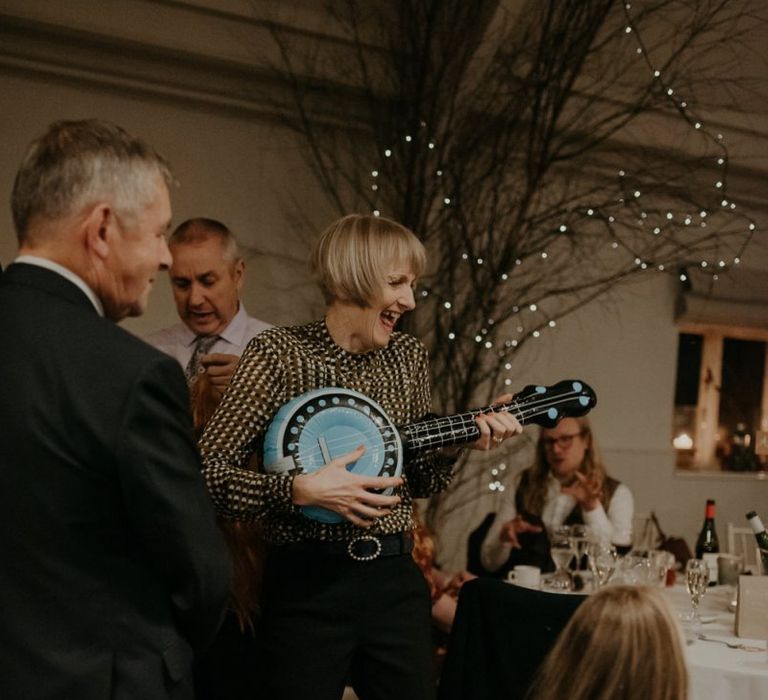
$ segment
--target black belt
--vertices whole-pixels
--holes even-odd
[[[299,543],[283,545],[279,550],[290,552],[312,551],[313,553],[320,552],[337,555],[345,555],[356,561],[370,561],[382,557],[409,554],[413,548],[413,541],[411,535],[407,533],[397,533],[384,535],[363,534],[351,540],[335,542],[317,541],[306,541]]]

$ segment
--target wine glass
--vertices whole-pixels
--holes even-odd
[[[551,587],[556,589],[569,590],[572,588],[572,580],[568,568],[576,555],[570,535],[570,529],[564,526],[551,531],[549,536],[550,552],[551,557],[556,567],[556,571],[550,582]]]
[[[590,539],[590,531],[588,526],[581,524],[570,525],[570,536],[573,547],[576,553],[576,567],[577,571],[581,569],[583,559],[585,555]]]
[[[615,570],[618,558],[616,547],[604,542],[590,542],[587,546],[587,555],[589,564],[593,577],[594,587],[599,588],[607,584],[613,575]]]
[[[698,612],[698,607],[702,597],[706,591],[709,580],[709,571],[707,562],[700,559],[689,559],[686,565],[686,587],[691,600],[692,611],[688,617],[690,621],[698,623],[700,619]]]

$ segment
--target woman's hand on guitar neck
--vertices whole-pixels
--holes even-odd
[[[522,426],[511,413],[503,411],[483,413],[477,416],[475,420],[480,431],[480,436],[470,447],[477,450],[490,450],[498,447],[508,438],[522,433]],[[504,394],[494,400],[493,404],[502,404],[510,402],[514,396],[510,394]]]
[[[376,519],[391,512],[390,508],[400,502],[400,497],[395,495],[388,496],[371,492],[371,489],[381,490],[402,485],[403,481],[402,477],[372,477],[353,474],[347,471],[346,466],[360,458],[366,450],[362,445],[355,450],[333,460],[315,472],[296,476],[293,481],[292,499],[294,504],[301,506],[319,506],[338,513],[357,526],[365,528],[370,527]]]

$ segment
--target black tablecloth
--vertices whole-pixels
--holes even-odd
[[[440,680],[439,700],[513,700],[524,697],[538,667],[575,610],[587,596],[547,593],[523,588],[495,580],[478,578],[467,583],[461,589],[457,611]]]

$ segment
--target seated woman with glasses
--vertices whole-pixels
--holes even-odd
[[[546,571],[553,569],[545,530],[553,530],[563,525],[586,524],[594,538],[611,543],[628,551],[632,541],[633,497],[628,487],[608,475],[599,455],[588,418],[563,418],[555,428],[541,430],[536,449],[535,463],[516,477],[514,487],[498,513],[482,544],[481,561],[486,570],[503,574],[517,564],[535,565]]]

